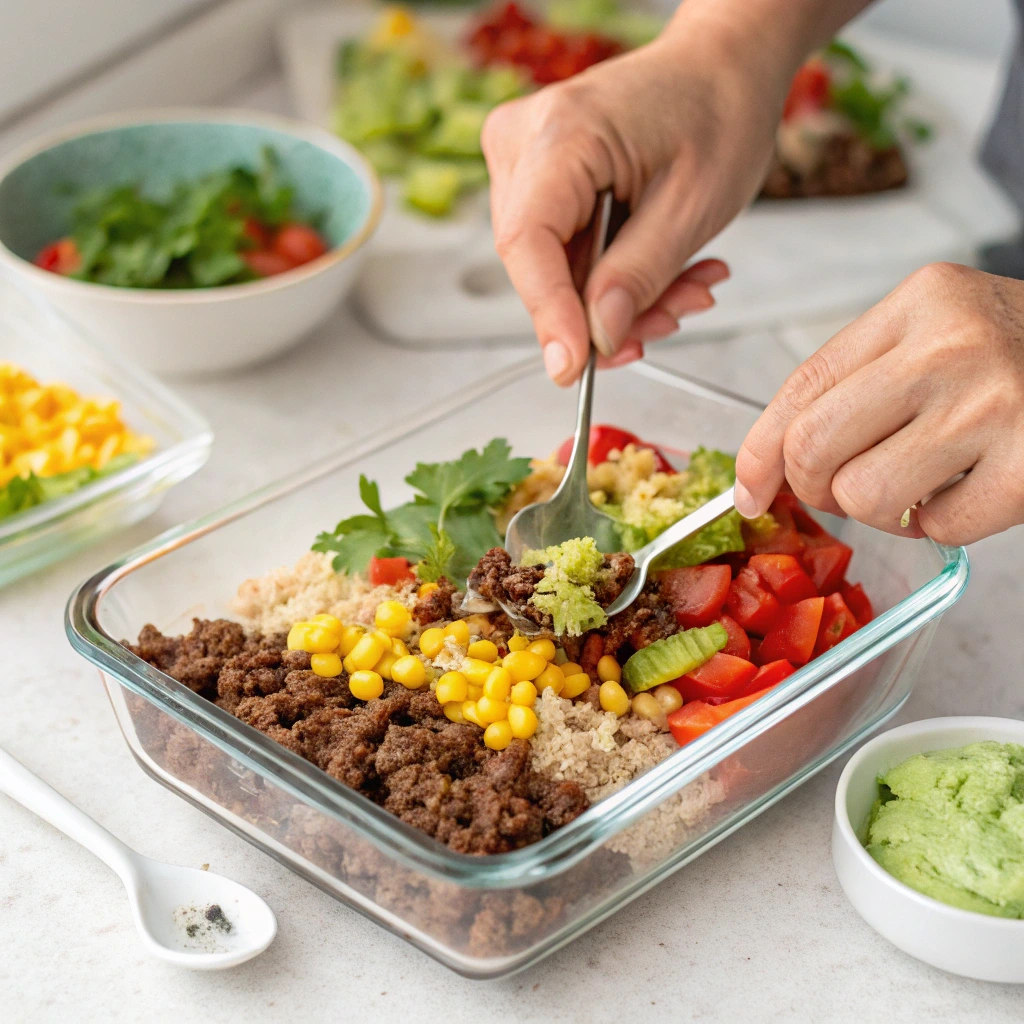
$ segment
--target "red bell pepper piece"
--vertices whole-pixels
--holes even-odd
[[[726,646],[720,652],[751,661],[751,640],[743,628],[732,618],[728,615],[722,614],[716,620],[725,628],[728,635]]]
[[[759,576],[753,568],[746,565],[732,582],[726,601],[726,606],[730,615],[749,633],[763,636],[772,628],[780,613],[781,606],[777,598],[763,585]]]
[[[698,668],[671,683],[686,700],[707,700],[712,697],[715,703],[723,703],[745,695],[749,692],[749,684],[757,674],[758,668],[746,660],[719,652]]]
[[[595,465],[607,461],[610,452],[614,450],[622,451],[629,443],[640,448],[648,448],[654,451],[656,460],[656,467],[660,472],[674,473],[675,469],[656,446],[644,442],[636,435],[617,427],[601,424],[591,426],[589,437],[588,464]],[[560,465],[568,465],[574,438],[567,438],[560,447],[556,457]]]
[[[860,583],[854,584],[843,583],[840,587],[840,591],[847,605],[862,626],[871,621],[874,617],[873,607],[871,602]]]
[[[772,553],[798,555],[803,551],[804,541],[796,526],[791,509],[781,494],[772,504],[769,511],[776,525],[768,530],[755,529],[744,520],[742,527],[747,552],[753,554],[767,554]],[[795,501],[795,496],[787,496]]]
[[[807,663],[813,655],[824,608],[824,597],[808,598],[793,605],[783,607],[771,631],[765,635],[757,654],[759,663],[765,665],[776,660],[785,659],[798,666]]]
[[[795,557],[784,554],[760,554],[750,557],[749,564],[783,604],[793,604],[805,599],[818,596],[818,592],[814,584]]]
[[[808,538],[802,557],[803,564],[821,595],[826,595],[837,591],[843,582],[852,554],[852,548],[823,531],[822,537]]]
[[[660,577],[660,593],[665,597],[675,613],[677,621],[685,628],[710,625],[720,613],[727,597],[732,579],[731,571],[728,565],[706,564],[664,571]]]
[[[671,713],[667,720],[672,735],[681,746],[697,738],[733,714],[748,706],[766,694],[772,687],[767,688],[719,705],[711,705],[703,701],[694,701]]]
[[[374,556],[370,561],[367,574],[368,580],[373,586],[386,585],[394,585],[403,580],[415,580],[415,576],[412,570],[410,561],[403,557],[378,557]]]
[[[840,593],[833,593],[824,598],[824,609],[814,650],[815,657],[835,646],[859,628],[859,622]]]
[[[753,691],[776,685],[797,670],[788,660],[781,659],[762,665],[748,687]]]
[[[796,73],[792,81],[783,109],[783,120],[789,120],[803,113],[814,112],[822,109],[827,105],[830,89],[830,77],[828,69],[823,62],[817,59],[813,59],[806,62]]]
[[[73,239],[69,237],[64,237],[46,246],[39,252],[34,260],[34,264],[42,269],[65,276],[73,274],[78,271],[81,266],[81,256]]]

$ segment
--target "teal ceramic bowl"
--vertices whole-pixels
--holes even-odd
[[[324,320],[344,298],[354,281],[366,243],[381,216],[382,198],[379,181],[367,161],[352,147],[328,133],[302,123],[248,112],[201,110],[122,115],[70,126],[27,146],[0,166],[0,266],[42,293],[58,309],[116,351],[149,368],[163,373],[202,373],[254,363],[282,351]],[[297,211],[302,218],[318,217],[321,231],[332,248],[317,260],[266,280],[206,289],[130,289],[73,280],[36,268],[31,261],[42,247],[68,232],[72,209],[81,193],[99,187],[136,182],[158,199],[180,182],[238,165],[256,168],[264,147],[272,146],[280,159],[282,175],[295,189]]]

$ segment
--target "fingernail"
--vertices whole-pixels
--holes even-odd
[[[757,504],[751,494],[742,484],[737,481],[735,485],[735,507],[742,517],[746,519],[755,519],[759,514],[759,509]]]
[[[711,308],[716,304],[716,300],[708,290],[701,294],[696,294],[690,299],[687,302],[686,308],[681,311],[680,316],[681,317],[705,311]]]
[[[626,338],[636,316],[636,307],[630,294],[623,288],[617,286],[610,289],[594,303],[589,318],[592,337],[595,346],[602,355],[609,356],[614,354]]]
[[[730,277],[730,270],[726,264],[715,262],[708,265],[695,267],[685,275],[687,280],[711,286],[718,284]]]
[[[543,350],[543,357],[545,368],[550,378],[557,384],[561,385],[568,382],[566,378],[571,365],[571,360],[568,350],[564,344],[557,341],[547,343]]]

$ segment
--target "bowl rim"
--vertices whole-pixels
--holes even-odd
[[[858,865],[876,880],[887,886],[897,898],[913,903],[924,911],[947,918],[950,925],[970,925],[974,927],[990,927],[1004,931],[1024,929],[1024,919],[1003,918],[952,906],[912,888],[888,872],[872,858],[858,838],[847,808],[847,797],[851,778],[858,768],[875,756],[895,739],[933,736],[952,728],[988,729],[994,727],[1009,727],[1021,733],[1020,743],[1024,743],[1024,722],[1015,719],[993,716],[946,716],[914,721],[876,735],[858,749],[844,767],[837,785],[834,806],[834,819],[837,830],[846,846],[853,850]],[[920,752],[952,748],[923,745]]]
[[[364,183],[370,193],[370,203],[360,227],[340,245],[307,263],[262,280],[203,288],[175,289],[131,288],[69,278],[44,270],[13,251],[0,238],[0,261],[33,280],[80,295],[95,294],[115,296],[126,302],[189,305],[228,301],[279,290],[314,276],[345,260],[366,243],[376,229],[383,214],[384,194],[380,178],[367,158],[354,146],[323,128],[297,119],[234,107],[216,108],[168,107],[163,108],[122,111],[76,121],[33,138],[0,161],[0,183],[31,158],[68,141],[120,128],[154,124],[187,123],[221,125],[231,124],[261,127],[308,142],[334,156],[351,168]]]
[[[965,591],[970,573],[966,550],[944,547],[926,539],[912,542],[932,545],[944,563],[933,577],[846,640],[792,674],[781,685],[584,812],[578,818],[525,848],[484,857],[456,853],[394,816],[300,757],[133,655],[99,623],[98,606],[119,580],[144,566],[339,469],[374,454],[425,427],[444,420],[448,411],[431,404],[352,444],[207,515],[171,529],[126,554],[81,583],[70,596],[65,610],[65,631],[72,646],[100,669],[257,773],[271,776],[308,804],[341,821],[406,866],[470,888],[509,888],[551,877],[583,860],[592,849],[633,823],[646,812],[831,686],[911,635],[953,605]],[[620,371],[668,384],[690,394],[760,411],[761,404],[687,375],[640,360]],[[476,398],[543,372],[541,358],[535,356],[495,372],[475,383]]]

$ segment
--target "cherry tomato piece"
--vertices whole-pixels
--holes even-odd
[[[254,274],[263,278],[278,275],[294,268],[295,264],[276,252],[267,250],[245,250],[238,253]]]
[[[275,235],[271,250],[296,266],[312,261],[327,252],[327,246],[324,241],[314,229],[306,225],[294,223],[282,226]]]

